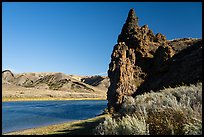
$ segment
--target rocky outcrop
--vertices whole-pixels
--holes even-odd
[[[124,96],[135,96],[137,93],[140,94],[147,90],[158,89],[164,86],[173,85],[180,83],[176,81],[170,84],[172,80],[177,78],[175,75],[171,76],[171,73],[174,73],[173,69],[176,69],[176,67],[180,67],[181,63],[176,63],[175,60],[179,60],[178,57],[174,56],[177,53],[181,51],[181,49],[175,50],[176,48],[172,46],[173,41],[167,41],[165,36],[160,33],[154,35],[152,31],[145,25],[141,27],[138,24],[138,18],[135,14],[134,9],[131,9],[128,14],[127,20],[123,26],[121,33],[118,37],[117,43],[114,47],[111,57],[111,61],[109,65],[108,76],[110,79],[110,85],[108,89],[107,95],[108,103],[108,109],[110,113],[112,113],[119,110],[123,101]],[[165,82],[161,82],[164,80],[159,78],[165,74],[167,78],[167,75],[173,77],[167,82],[168,77]],[[184,72],[181,77],[185,75],[190,70]],[[182,68],[176,70],[182,71]],[[202,56],[201,52],[198,56]],[[196,74],[200,74],[199,70]],[[198,68],[200,69],[200,64]],[[186,65],[185,63],[182,65]],[[160,82],[157,81],[160,80]]]
[[[167,59],[168,60],[161,61],[163,56],[159,56],[161,57],[155,55],[155,57],[152,63],[151,72],[145,82],[141,84],[141,85],[133,95],[134,96],[148,92],[151,90],[156,91],[164,88],[165,87],[174,87],[185,84],[186,85],[195,84],[202,81],[202,41],[198,41],[198,42],[182,50],[173,56]]]
[[[5,70],[3,71],[2,72],[2,83],[6,83],[13,82],[15,78],[14,79],[14,74],[9,70]]]
[[[195,38],[180,38],[182,39],[167,40],[168,44],[170,44],[174,50],[175,52],[176,53],[177,53],[186,48],[197,43],[197,42],[201,41],[201,39]]]

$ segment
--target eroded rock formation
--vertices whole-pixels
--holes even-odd
[[[163,80],[159,78],[167,73],[171,65],[176,64],[171,62],[176,59],[172,59],[175,53],[176,53],[174,48],[171,44],[172,42],[167,41],[165,36],[160,33],[154,35],[152,31],[145,25],[141,27],[138,24],[138,18],[135,14],[134,9],[131,9],[128,14],[127,20],[123,26],[121,33],[118,37],[117,43],[114,47],[111,57],[111,61],[109,65],[108,76],[110,79],[110,85],[108,89],[107,95],[108,103],[108,109],[110,113],[112,113],[119,110],[121,105],[123,102],[123,96],[134,96],[138,93],[142,93],[146,90],[156,89],[167,85],[172,85],[171,82],[161,82]],[[199,51],[199,56],[202,56],[200,52]],[[177,78],[172,76],[171,81],[173,78]],[[160,82],[157,82],[157,78],[160,81]],[[172,66],[170,70],[174,68]],[[172,73],[174,71],[169,71]],[[197,72],[200,74],[200,71]],[[180,63],[176,63],[178,65]]]
[[[14,80],[14,74],[9,70],[5,70],[3,71],[2,72],[2,83],[13,82]]]

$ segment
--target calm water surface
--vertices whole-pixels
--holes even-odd
[[[107,106],[107,101],[105,100],[77,100],[73,101],[37,101],[15,102],[2,102],[2,133],[10,132],[24,129],[31,128],[53,124],[76,120],[80,120],[90,118],[95,116],[103,112],[103,111]]]

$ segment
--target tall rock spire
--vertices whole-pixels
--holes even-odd
[[[130,28],[130,30],[136,27],[136,26],[140,26],[138,24],[138,18],[135,13],[134,9],[133,8],[131,9],[130,10],[128,14],[128,18],[127,16],[126,23],[129,30]]]
[[[138,22],[138,18],[135,13],[134,9],[133,8],[131,9],[130,10],[128,14],[128,16],[124,25],[123,26],[121,33],[118,38],[118,42],[126,42],[126,44],[127,44],[130,38],[130,36],[134,35],[135,33],[136,35],[137,28],[139,28]]]
[[[165,41],[165,37],[162,35],[157,35],[155,36],[151,30],[149,30],[147,25],[140,27],[138,24],[138,18],[135,13],[134,9],[130,9],[128,16],[120,34],[118,37],[118,43],[114,47],[111,57],[111,61],[109,65],[108,76],[110,79],[110,85],[107,93],[108,105],[109,112],[111,113],[119,110],[123,102],[124,96],[131,96],[145,80],[148,75],[148,72],[151,66],[151,61],[154,53],[158,46]]]

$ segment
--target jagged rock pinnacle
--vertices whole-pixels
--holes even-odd
[[[131,24],[132,27],[138,26],[138,18],[135,13],[134,9],[133,8],[131,9],[130,10],[128,14],[127,21],[126,19],[126,24]]]
[[[118,38],[118,42],[127,42],[127,39],[129,39],[129,36],[134,34],[135,33],[135,29],[139,27],[138,22],[138,18],[135,13],[134,9],[133,8],[131,9],[130,10],[128,14],[128,16],[124,25],[123,26],[121,33]]]
[[[127,16],[126,22],[123,27],[122,29],[122,33],[121,34],[127,33],[125,34],[127,34],[131,32],[135,27],[138,27],[138,18],[135,13],[134,9],[130,9],[130,10],[128,14],[128,18]]]
[[[111,55],[111,61],[109,65],[108,76],[110,79],[110,85],[108,89],[107,95],[108,105],[108,111],[111,113],[117,112],[121,109],[122,105],[125,101],[126,96],[136,96],[152,90],[157,91],[165,87],[180,85],[182,83],[193,83],[202,80],[202,41],[198,42],[195,44],[183,50],[178,53],[166,39],[166,37],[160,33],[154,35],[147,25],[141,26],[143,27],[138,26],[138,19],[135,14],[134,9],[130,9],[127,19],[120,34],[118,38],[118,43],[114,46],[113,51]],[[177,47],[180,49],[181,44]]]
[[[149,75],[151,64],[152,59],[157,48],[161,43],[165,42],[165,37],[161,34],[154,35],[152,31],[145,25],[141,27],[138,24],[138,18],[135,13],[134,9],[130,9],[128,16],[124,25],[121,32],[118,37],[118,43],[114,47],[111,57],[111,61],[109,65],[108,76],[110,79],[110,85],[107,93],[108,107],[109,112],[111,113],[119,110],[122,105],[124,96],[129,96],[133,95],[140,86],[146,79]],[[166,54],[165,50],[161,50],[164,51]]]

